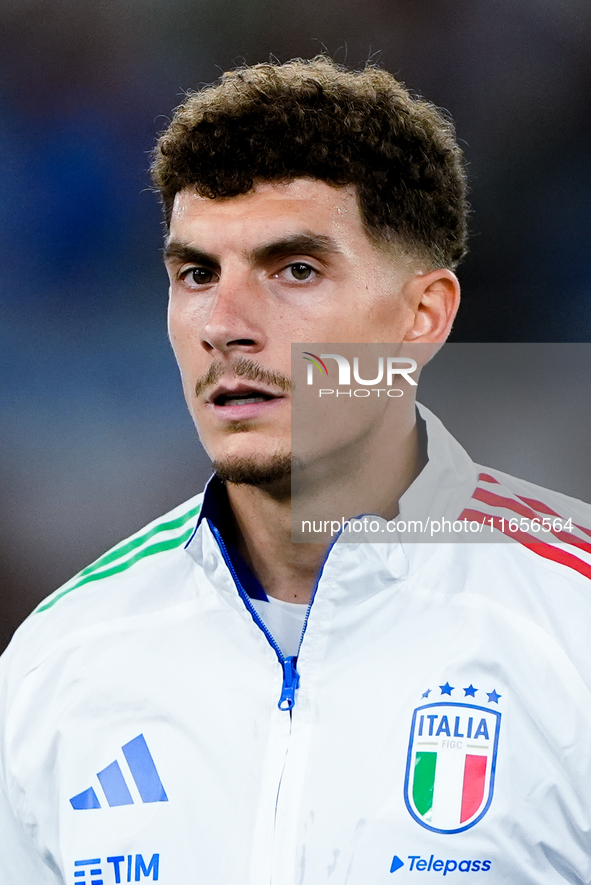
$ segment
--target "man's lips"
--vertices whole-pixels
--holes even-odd
[[[253,403],[264,402],[274,399],[283,398],[284,394],[271,391],[262,386],[242,383],[232,385],[219,385],[207,396],[206,401],[216,406],[222,407]]]
[[[242,382],[237,384],[219,385],[206,397],[206,405],[210,406],[219,416],[232,420],[254,418],[258,417],[268,409],[278,404],[286,398],[284,393],[270,390],[263,385],[250,384]]]
[[[227,395],[229,396],[222,395],[216,399],[215,404],[224,407],[228,406],[243,405],[268,401],[271,398],[261,395],[254,395],[250,396],[240,395]]]

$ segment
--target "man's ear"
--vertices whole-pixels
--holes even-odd
[[[443,343],[447,338],[460,303],[460,288],[458,280],[454,273],[447,269],[441,268],[422,274],[416,274],[407,281],[405,285],[408,304],[414,314],[414,322],[405,335],[405,341],[421,343]]]

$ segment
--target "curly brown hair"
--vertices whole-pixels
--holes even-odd
[[[189,94],[156,144],[151,170],[153,182],[162,199],[168,227],[176,193],[187,187],[208,198],[235,196],[249,192],[259,182],[288,181],[298,177],[315,178],[334,186],[355,185],[365,230],[374,242],[396,245],[434,266],[454,268],[466,253],[467,227],[466,176],[462,153],[456,141],[453,123],[431,103],[413,96],[390,73],[370,65],[362,71],[349,71],[323,55],[309,60],[296,59],[285,64],[265,63],[226,72],[217,84]]]

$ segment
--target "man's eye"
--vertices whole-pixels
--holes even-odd
[[[298,281],[305,281],[311,278],[316,272],[310,265],[302,262],[298,262],[293,264],[289,265],[289,270],[291,273],[292,278]]]
[[[205,267],[194,267],[185,271],[181,274],[181,278],[189,284],[204,285],[213,282],[216,276],[213,270]]]

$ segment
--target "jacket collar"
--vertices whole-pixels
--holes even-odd
[[[221,538],[231,563],[243,588],[250,598],[266,601],[268,597],[260,583],[240,554],[233,540],[234,534],[227,492],[225,484],[215,475],[210,478],[205,488],[202,506],[197,525],[197,530],[204,521],[208,524],[210,531]]]
[[[400,519],[449,519],[457,519],[470,499],[477,484],[478,474],[477,467],[464,449],[447,430],[439,419],[425,406],[417,404],[418,411],[426,426],[427,444],[427,463],[419,475],[400,499],[399,505]]]

